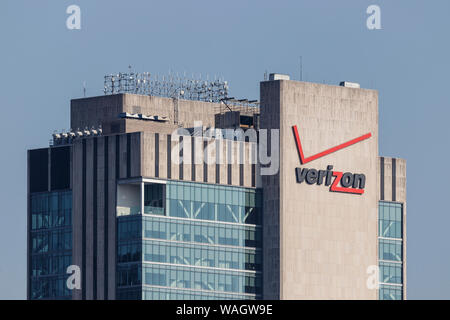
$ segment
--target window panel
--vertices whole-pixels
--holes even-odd
[[[387,283],[402,284],[402,264],[398,263],[380,262],[380,282],[385,283]]]
[[[71,212],[72,202],[71,191],[63,191],[31,194],[30,198],[31,204],[31,231],[30,235],[31,239],[31,259],[30,263],[31,267],[30,273],[31,279],[31,299],[69,299],[71,294],[65,287],[66,269],[71,263],[72,256],[71,252],[72,244],[71,217]]]
[[[183,289],[198,289],[210,291],[203,298],[213,298],[222,297],[243,299],[250,297],[238,293],[253,293],[261,291],[255,285],[261,282],[254,279],[260,277],[261,262],[261,250],[253,248],[260,245],[258,238],[260,227],[252,225],[244,221],[245,205],[250,209],[256,204],[255,197],[257,192],[247,192],[246,188],[222,187],[184,182],[171,182],[167,184],[167,201],[166,212],[169,217],[182,218],[178,219],[148,215],[138,217],[142,222],[140,226],[130,220],[125,223],[133,230],[122,234],[122,217],[118,218],[119,241],[118,246],[119,267],[132,264],[138,266],[145,276],[144,283],[150,286],[165,286],[157,290],[167,290],[157,296],[165,298],[175,296],[171,288],[177,288],[181,293]],[[136,275],[127,271],[122,276],[122,283],[128,283],[132,280],[136,283]],[[195,291],[180,296],[202,298]],[[258,273],[246,274],[242,270],[258,271]],[[131,239],[127,234],[138,234],[137,238]],[[233,222],[230,224],[218,223],[214,221]],[[235,292],[235,296],[225,292]],[[143,256],[139,249],[144,248]],[[118,292],[122,290],[119,285]],[[256,207],[252,208],[256,212]]]
[[[403,287],[399,286],[393,286],[381,285],[379,291],[379,299],[382,300],[402,300],[403,296]]]
[[[400,204],[384,202],[380,202],[379,205],[379,237],[398,238],[402,238],[402,205]]]

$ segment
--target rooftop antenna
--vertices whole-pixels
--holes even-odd
[[[264,75],[264,81],[267,81],[267,70],[265,70]]]
[[[83,92],[85,98],[86,96],[86,81],[83,81]]]
[[[170,69],[170,74],[161,76],[156,75],[151,78],[149,72],[138,73],[134,71],[123,73],[106,75],[104,78],[104,94],[129,93],[151,95],[191,100],[197,100],[211,102],[217,102],[221,99],[227,97],[229,88],[227,81],[210,80],[212,76],[206,75],[206,81],[202,81],[202,75],[198,73],[198,78],[193,76],[192,79],[182,78],[178,72],[174,72]]]

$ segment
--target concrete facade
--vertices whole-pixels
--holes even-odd
[[[280,128],[280,173],[273,177],[263,177],[264,199],[264,269],[264,297],[286,299],[376,299],[377,292],[366,287],[366,269],[372,265],[377,265],[377,218],[378,196],[377,172],[378,148],[378,96],[376,91],[280,80],[261,83],[261,128]],[[326,169],[328,165],[333,165],[335,170],[363,173],[367,176],[364,195],[334,193],[322,185],[296,184],[295,167]],[[371,138],[301,166],[292,129],[294,125],[298,125],[299,133],[306,156],[312,155],[370,132]],[[278,278],[269,276],[280,273]]]
[[[82,290],[73,290],[72,299],[116,299],[117,206],[131,207],[137,199],[117,199],[117,184],[145,179],[176,180],[252,188],[261,188],[263,192],[263,299],[378,299],[378,291],[367,287],[368,267],[378,265],[378,201],[398,202],[403,204],[403,231],[406,229],[406,160],[378,156],[378,91],[285,80],[261,81],[259,114],[244,108],[224,111],[224,104],[128,94],[119,94],[71,100],[71,125],[72,129],[102,126],[104,135],[79,138],[70,143],[70,188],[72,192],[72,263],[82,268]],[[269,142],[274,130],[279,130],[279,168],[274,175],[260,175],[260,164],[253,164],[258,143],[206,138],[185,133],[181,137],[174,134],[175,130],[185,128],[192,129],[201,120],[204,129],[218,124],[223,128],[239,126],[241,114],[258,116],[260,128],[269,130]],[[365,174],[364,194],[331,192],[329,186],[297,182],[296,168],[326,170],[330,164],[334,171]],[[306,163],[302,164],[292,126],[297,126],[305,158],[369,133],[369,138]],[[157,121],[119,118],[120,113],[156,116],[165,120]],[[403,235],[403,296],[406,297],[406,231]],[[231,153],[235,161],[231,163],[204,163],[203,158],[226,159]],[[177,164],[172,160],[181,154],[188,163]],[[241,164],[235,160],[241,157],[245,161]],[[49,174],[47,190],[51,191]]]
[[[102,126],[105,134],[116,133],[124,133],[142,131],[146,131],[170,133],[177,127],[194,127],[195,121],[201,121],[203,126],[210,127],[214,126],[215,122],[215,114],[219,112],[224,107],[217,103],[212,103],[199,101],[175,99],[153,96],[149,96],[130,94],[117,94],[96,97],[84,98],[71,100],[71,129]],[[167,117],[167,123],[160,123],[152,121],[142,121],[130,119],[118,119],[118,115],[123,112],[134,114],[141,114],[151,116]]]
[[[73,188],[73,263],[82,267],[82,286],[85,290],[74,290],[73,299],[115,299],[115,282],[116,230],[117,185],[119,181],[141,177],[148,178],[181,180],[215,184],[255,187],[251,177],[251,166],[247,163],[240,171],[240,164],[231,165],[221,164],[218,171],[216,165],[206,165],[206,171],[203,164],[195,164],[191,158],[191,142],[195,141],[201,146],[205,140],[200,137],[185,136],[183,144],[184,155],[191,163],[175,164],[167,161],[171,152],[175,152],[177,142],[170,139],[170,135],[150,132],[131,133],[88,138],[77,140],[73,143],[73,171],[79,173],[74,175]],[[217,144],[225,154],[232,149],[238,155],[240,150],[249,156],[253,143],[230,141]],[[168,140],[175,149],[167,150]],[[218,142],[214,139],[208,142],[214,144]],[[167,171],[170,164],[171,172]]]

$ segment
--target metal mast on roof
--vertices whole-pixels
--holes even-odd
[[[109,74],[104,77],[104,95],[110,94],[129,93],[158,96],[191,100],[196,100],[208,102],[218,102],[227,97],[229,88],[227,81],[213,80],[190,79],[171,74],[167,77],[163,76],[161,80],[158,76],[154,76],[147,72],[141,73],[136,73],[132,71],[130,65],[128,73]]]

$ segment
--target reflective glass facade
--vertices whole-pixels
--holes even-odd
[[[72,191],[58,191],[50,192],[32,193],[30,201],[31,212],[30,243],[31,252],[30,267],[31,288],[30,299],[71,299],[71,292],[67,289],[66,282],[67,276],[66,271],[67,267],[71,265],[72,255]]]
[[[117,298],[122,299],[256,299],[261,297],[261,268],[262,264],[261,251],[261,193],[255,189],[194,183],[168,181],[166,185],[159,185],[165,187],[163,207],[151,214],[135,215],[118,217],[118,282]],[[160,195],[146,187],[144,203],[155,207],[159,202],[148,199],[148,194]]]
[[[379,300],[402,300],[403,294],[403,290],[402,286],[381,285],[380,286]]]
[[[379,227],[378,231],[379,239],[379,279],[380,283],[379,296],[380,300],[403,300],[403,204],[394,202],[379,201]]]

